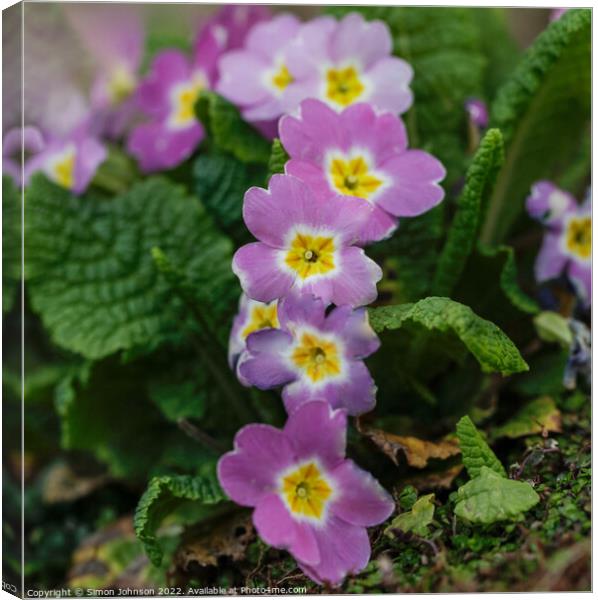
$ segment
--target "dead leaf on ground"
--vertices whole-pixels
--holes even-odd
[[[191,529],[186,535],[175,556],[175,564],[184,571],[187,571],[192,563],[196,563],[201,567],[217,567],[221,559],[229,559],[233,561],[239,561],[245,557],[246,549],[254,534],[250,513],[245,510],[227,515],[209,528],[196,534]]]
[[[436,471],[418,474],[403,481],[406,485],[411,485],[416,488],[419,492],[424,491],[450,488],[455,478],[460,474],[463,469],[463,464],[457,464],[440,471]]]
[[[446,459],[459,454],[460,449],[456,438],[445,438],[437,442],[423,440],[410,436],[399,436],[379,429],[366,426],[357,419],[357,430],[370,439],[398,466],[399,462],[398,457],[400,453],[404,455],[409,466],[425,469],[430,459]]]
[[[49,468],[46,474],[42,490],[43,501],[50,504],[62,502],[70,502],[86,496],[107,483],[109,479],[108,475],[83,476],[78,474],[66,463],[58,463]]]

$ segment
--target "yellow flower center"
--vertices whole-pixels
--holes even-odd
[[[330,167],[330,175],[334,186],[339,193],[343,195],[348,195],[364,199],[368,199],[382,184],[382,180],[371,174],[369,167],[365,159],[360,156],[348,159],[337,157],[331,160]]]
[[[136,85],[135,79],[129,71],[119,65],[113,72],[108,85],[108,92],[112,103],[117,105],[129,97],[134,90]]]
[[[335,268],[334,249],[335,251],[334,240],[332,237],[324,236],[314,236],[306,234],[297,233],[292,242],[285,258],[285,263],[294,270],[302,279],[306,279],[314,275],[322,275],[327,273]]]
[[[176,91],[174,97],[174,108],[170,120],[171,124],[177,127],[187,127],[195,121],[195,104],[200,92],[205,86],[203,82],[200,78],[194,78],[192,81],[179,87]]]
[[[316,519],[321,519],[327,502],[332,494],[332,488],[315,463],[311,462],[299,467],[290,473],[282,477],[281,486],[281,492],[290,510],[293,514]]]
[[[329,378],[339,375],[341,371],[341,361],[337,345],[333,342],[324,338],[320,338],[305,331],[302,335],[299,343],[292,352],[291,358],[294,364],[305,372],[312,382],[316,383]]]
[[[60,158],[53,164],[52,171],[53,179],[60,185],[65,188],[70,189],[73,187],[74,181],[74,174],[75,152],[74,150],[69,150],[64,156]]]
[[[294,80],[293,76],[290,73],[286,65],[282,64],[277,72],[273,75],[272,80],[273,85],[280,91],[284,91],[288,85],[292,83]]]
[[[359,78],[358,71],[352,66],[336,69],[332,68],[328,70],[326,75],[327,89],[326,95],[328,99],[344,107],[348,106],[361,96],[365,89],[364,85]]]
[[[591,220],[588,216],[583,218],[572,218],[568,223],[566,235],[566,244],[568,251],[584,259],[591,257],[591,243],[592,237]]]
[[[251,312],[249,322],[242,332],[241,335],[243,339],[250,335],[253,332],[268,328],[278,328],[279,324],[277,312],[277,303],[273,303],[269,305],[254,306]]]

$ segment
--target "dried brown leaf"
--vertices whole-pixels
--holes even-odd
[[[217,567],[221,559],[229,559],[233,561],[240,561],[245,557],[246,549],[253,536],[253,527],[250,514],[245,511],[227,515],[209,528],[197,535],[192,531],[188,532],[177,552],[175,558],[175,564],[184,571],[188,570],[191,564],[195,563],[201,567]]]
[[[426,468],[430,459],[447,459],[460,453],[458,442],[455,438],[445,438],[436,442],[429,441],[410,436],[400,436],[375,428],[365,426],[357,419],[357,427],[360,432],[373,441],[375,445],[397,465],[399,464],[399,456],[402,452],[405,457],[408,465],[417,468]]]

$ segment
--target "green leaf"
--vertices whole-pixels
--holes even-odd
[[[503,240],[522,211],[525,199],[533,182],[542,178],[555,179],[559,172],[559,167],[568,163],[575,157],[583,132],[589,123],[591,89],[590,53],[591,10],[570,10],[560,19],[549,25],[528,50],[512,76],[501,88],[491,109],[491,125],[500,129],[505,139],[506,162],[498,177],[482,232],[482,241],[495,244]]]
[[[416,501],[411,510],[398,515],[385,530],[385,534],[391,538],[395,537],[393,530],[399,530],[405,533],[411,532],[418,536],[425,537],[428,532],[428,527],[433,520],[435,508],[434,501],[434,494],[430,494],[421,497]]]
[[[438,295],[450,295],[461,275],[467,259],[473,248],[477,238],[478,228],[484,209],[484,205],[490,193],[498,171],[504,160],[504,153],[502,135],[498,129],[490,129],[482,140],[471,165],[468,170],[464,189],[457,202],[457,210],[448,233],[447,240],[440,255],[433,285],[433,292]]]
[[[21,276],[21,196],[12,179],[4,174],[2,178],[2,266],[3,270],[2,293],[2,313],[7,313],[13,306]]]
[[[233,234],[236,239],[242,239],[243,235],[247,235],[242,216],[242,210],[244,194],[250,187],[263,185],[267,170],[261,165],[249,164],[241,162],[231,155],[219,152],[211,152],[206,154],[201,154],[196,160],[193,167],[193,174],[196,192],[208,212],[222,229],[228,233]]]
[[[151,178],[135,186],[127,193],[108,201],[90,197],[75,197],[40,175],[34,178],[28,190],[26,222],[26,242],[28,287],[32,305],[58,345],[91,359],[97,359],[118,351],[137,347],[152,348],[167,340],[181,336],[186,320],[190,320],[187,309],[154,264],[150,251],[156,246],[162,248],[185,273],[195,292],[195,300],[207,319],[217,323],[227,322],[234,311],[237,292],[230,266],[232,247],[231,241],[221,235],[196,199],[186,196],[183,189],[159,178]]]
[[[516,438],[539,433],[543,431],[557,432],[561,432],[561,415],[552,398],[545,396],[533,400],[525,405],[511,418],[505,423],[493,431],[493,438],[505,437],[512,438]]]
[[[409,323],[416,324],[430,331],[447,334],[461,342],[477,360],[484,372],[498,372],[505,375],[527,370],[527,365],[512,342],[496,325],[479,317],[468,307],[447,298],[430,297],[413,304],[377,307],[369,309],[370,322],[375,331],[396,330]]]
[[[162,446],[155,441],[164,438],[164,422],[155,408],[145,399],[143,390],[139,383],[145,374],[136,367],[120,369],[112,359],[93,365],[88,362],[73,370],[57,385],[55,395],[56,408],[61,421],[61,443],[63,448],[69,450],[86,450],[94,454],[98,460],[107,464],[113,476],[141,479],[159,459]],[[123,422],[126,418],[126,428]]]
[[[456,430],[461,450],[463,463],[468,471],[469,476],[473,478],[478,476],[483,468],[489,468],[495,473],[502,477],[506,477],[506,473],[503,466],[473,423],[469,416],[463,416],[457,424]]]
[[[507,9],[486,7],[469,9],[477,28],[481,51],[487,61],[484,71],[484,85],[487,98],[493,98],[498,88],[512,72],[519,58],[521,53],[511,33],[507,18]]]
[[[477,27],[471,12],[462,8],[385,7],[335,7],[331,12],[340,16],[358,9],[368,20],[380,19],[389,26],[393,39],[394,53],[410,63],[415,73],[411,86],[414,93],[414,102],[405,119],[409,132],[410,146],[424,149],[431,152],[441,160],[447,169],[446,186],[451,186],[461,175],[467,148],[465,132],[467,119],[464,103],[469,96],[482,96],[484,59],[481,53]]]
[[[183,418],[194,418],[198,419],[202,417],[205,411],[205,405],[204,390],[196,385],[194,381],[186,381],[184,382],[175,382],[155,384],[150,390],[150,395],[152,399],[168,419],[175,422]]]
[[[486,466],[482,466],[479,475],[458,489],[455,510],[455,514],[461,518],[474,523],[487,524],[505,520],[518,520],[522,514],[539,502],[539,497],[530,484],[526,482],[510,480],[497,474]]]
[[[521,394],[528,396],[547,395],[558,395],[564,391],[563,380],[564,372],[569,358],[569,354],[568,350],[559,349],[558,351],[541,354],[530,359],[530,371],[522,375],[516,376],[513,380],[512,386],[514,390]]]
[[[159,542],[157,531],[161,523],[165,518],[183,505],[192,502],[208,506],[221,502],[225,497],[218,484],[215,475],[195,476],[169,476],[153,477],[137,506],[134,517],[134,529],[139,540],[143,543],[146,553],[151,561],[156,566],[160,566],[163,558],[163,552]]]
[[[242,162],[267,164],[270,156],[270,144],[260,133],[243,120],[237,108],[225,99],[210,91],[202,91],[196,105],[196,112],[206,129],[210,138],[217,148],[232,155]]]
[[[569,349],[573,341],[573,336],[567,319],[555,312],[551,311],[543,311],[534,317],[533,323],[540,339],[549,343],[554,342],[558,343],[564,348]]]
[[[519,285],[517,268],[514,251],[512,247],[505,245],[501,245],[492,247],[479,243],[477,249],[480,256],[495,261],[503,261],[499,279],[500,288],[512,305],[521,311],[530,314],[536,314],[540,309],[538,303],[524,292]]]
[[[269,174],[268,179],[275,174],[280,174],[284,173],[284,167],[289,158],[289,156],[281,143],[280,139],[276,138],[273,141],[271,151],[268,168]]]
[[[444,202],[421,216],[401,219],[400,224],[401,235],[393,235],[390,239],[382,241],[372,246],[370,250],[372,258],[383,266],[384,276],[379,285],[379,296],[387,303],[395,303],[412,302],[420,299],[428,294],[438,260],[438,243],[444,234]]]

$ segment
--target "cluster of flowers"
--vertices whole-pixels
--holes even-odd
[[[179,50],[167,49],[157,53],[146,75],[141,76],[146,36],[140,11],[130,6],[73,6],[64,7],[64,13],[78,36],[82,47],[95,63],[96,75],[81,110],[72,110],[78,119],[67,128],[51,126],[58,121],[56,113],[43,122],[12,130],[5,135],[3,146],[3,171],[12,177],[19,186],[26,186],[33,172],[42,171],[52,180],[76,194],[84,193],[107,154],[106,141],[124,141],[127,149],[137,160],[142,171],[146,173],[173,168],[190,157],[204,137],[204,132],[194,113],[194,104],[202,88],[214,88],[219,80],[219,62],[223,55],[242,46],[252,25],[270,19],[269,11],[263,6],[239,6],[227,5],[201,26],[195,40],[191,58]],[[20,164],[22,151],[28,156],[22,174]]]
[[[248,424],[237,433],[234,450],[220,458],[218,473],[222,487],[234,502],[255,508],[253,519],[258,533],[269,545],[290,551],[306,575],[321,583],[338,584],[346,575],[363,569],[369,560],[370,546],[366,528],[385,521],[395,509],[393,499],[370,475],[345,458],[347,418],[373,410],[377,388],[363,360],[377,350],[380,342],[369,324],[365,306],[375,300],[382,271],[365,253],[363,247],[391,236],[397,227],[399,218],[418,215],[438,204],[445,194],[439,183],[446,174],[441,162],[426,152],[407,149],[407,133],[399,115],[411,105],[411,67],[391,55],[391,37],[383,22],[367,22],[355,13],[339,21],[325,17],[303,24],[285,14],[251,28],[244,48],[224,55],[218,90],[241,107],[246,118],[262,126],[280,115],[277,132],[289,156],[284,174],[271,177],[268,189],[250,188],[244,197],[243,221],[257,240],[238,249],[232,263],[244,291],[230,337],[229,360],[241,383],[264,389],[281,388],[288,419],[283,431],[264,424]]]

